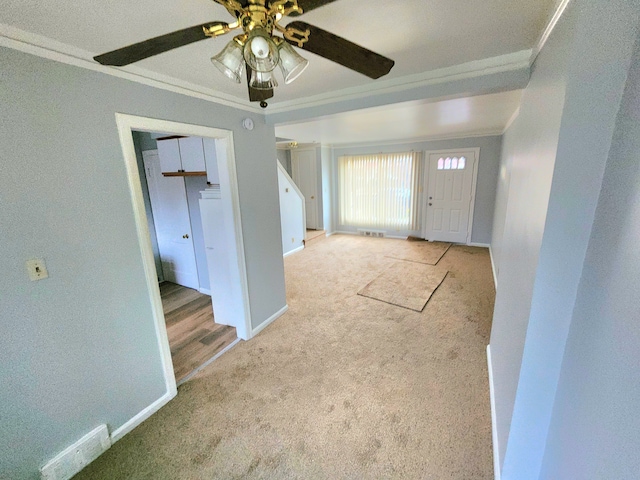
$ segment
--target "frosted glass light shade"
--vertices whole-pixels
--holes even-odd
[[[267,32],[261,28],[254,28],[249,35],[249,37],[244,47],[244,58],[247,64],[252,70],[260,72],[270,72],[275,69],[279,61],[279,53],[278,48]]]
[[[239,43],[232,39],[219,54],[211,58],[212,63],[222,72],[228,77],[237,83],[241,83],[241,77],[244,66],[243,48]]]
[[[284,78],[285,84],[288,84],[292,82],[302,74],[309,64],[308,60],[299,55],[290,44],[285,41],[282,41],[278,48],[279,48],[280,60],[280,68]]]
[[[250,87],[260,90],[268,90],[278,86],[276,79],[272,72],[259,72],[255,70],[252,70],[250,79],[249,83]]]

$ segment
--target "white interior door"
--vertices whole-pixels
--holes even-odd
[[[305,198],[306,219],[307,223],[306,228],[311,229],[319,229],[318,214],[317,183],[317,162],[315,149],[309,149],[307,150],[296,150],[292,151],[292,171],[294,176],[294,180]]]
[[[430,153],[428,161],[426,220],[424,233],[427,240],[466,243],[470,227],[470,222],[475,179],[476,151],[469,151],[457,152],[453,151],[445,153]]]
[[[144,155],[145,172],[147,180],[163,273],[165,280],[191,288],[198,289],[199,283],[185,185],[183,177],[166,177],[162,175],[158,155]]]

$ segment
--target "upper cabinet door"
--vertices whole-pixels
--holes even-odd
[[[204,138],[203,142],[205,157],[207,176],[207,181],[211,184],[220,184],[217,162],[216,143],[215,139],[208,138]]]
[[[203,146],[203,139],[199,137],[185,137],[178,140],[179,143],[180,155],[182,162],[182,169],[186,172],[203,172],[206,170]]]
[[[177,172],[182,169],[178,139],[169,139],[165,140],[157,140],[157,146],[161,169],[162,172]]]

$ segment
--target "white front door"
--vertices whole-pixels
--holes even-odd
[[[199,289],[199,283],[191,228],[191,224],[187,200],[184,177],[166,177],[162,175],[158,155],[147,152],[143,152],[145,173],[147,180],[163,273],[165,280],[194,289]]]
[[[316,148],[304,150],[292,150],[292,167],[293,179],[305,198],[306,219],[307,223],[306,228],[311,229],[319,229],[318,214],[317,185],[317,169]]]
[[[443,241],[461,243],[466,243],[469,230],[470,217],[475,178],[476,151],[452,151],[445,153],[429,153],[428,164],[425,234],[425,239],[433,241]]]

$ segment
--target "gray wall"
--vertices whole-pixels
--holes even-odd
[[[389,145],[373,145],[354,147],[333,147],[333,183],[336,187],[333,192],[333,223],[338,231],[356,231],[355,227],[338,224],[338,157],[345,155],[359,155],[382,152],[386,153],[410,151],[440,150],[462,148],[480,148],[480,157],[478,163],[478,171],[472,237],[472,243],[490,244],[494,209],[495,191],[500,159],[501,137],[497,136],[420,142]],[[409,232],[396,232],[397,235],[420,235],[419,230]]]
[[[151,150],[157,150],[157,141],[156,139],[167,135],[168,134],[153,132],[154,133],[140,131],[142,132],[134,132],[134,136],[138,136],[137,137],[140,143],[140,147],[142,151]]]
[[[640,311],[638,307],[640,260],[637,241],[640,237],[640,36],[618,119],[588,248],[563,362],[540,479],[596,479],[601,478],[630,479],[637,478],[640,471],[640,418],[637,413],[640,402]]]
[[[148,132],[142,132],[134,131],[132,132],[139,174],[147,219],[158,280],[160,282],[164,280],[161,259],[157,239],[153,214],[143,160],[142,151],[157,149],[157,143]]]
[[[496,206],[496,211],[506,211],[502,229],[497,218],[494,231],[498,233],[499,274],[491,341],[498,441],[503,480],[523,480],[539,478],[561,365],[608,151],[638,28],[638,3],[627,0],[593,0],[589,2],[572,2],[536,62],[529,85],[523,94],[520,115],[506,134],[503,164],[509,171],[499,188],[508,188],[508,194],[499,191],[498,197],[505,205]]]
[[[542,240],[555,159],[564,100],[567,53],[562,47],[571,28],[565,19],[556,29],[536,61],[529,86],[524,90],[519,115],[504,135],[498,186],[493,228],[492,251],[494,262],[499,273],[491,338],[491,348],[500,460],[504,459],[520,368],[540,247]]]
[[[114,115],[118,112],[233,130],[252,319],[255,327],[286,305],[278,202],[274,130],[258,115],[153,88],[96,72],[65,65],[5,48],[0,48],[1,77],[0,100],[5,121],[0,123],[0,158],[10,165],[0,177],[0,240],[4,255],[0,258],[3,332],[0,341],[0,415],[3,424],[0,439],[0,478],[36,478],[39,466],[100,423],[107,423],[112,432],[166,393],[163,376],[123,158]],[[51,278],[30,283],[24,261],[34,257],[45,257]],[[242,129],[241,120],[252,116],[256,127],[252,132]]]
[[[292,177],[291,158],[291,154],[290,150],[286,149],[281,149],[279,147],[276,151],[278,160],[286,170],[290,177]]]

